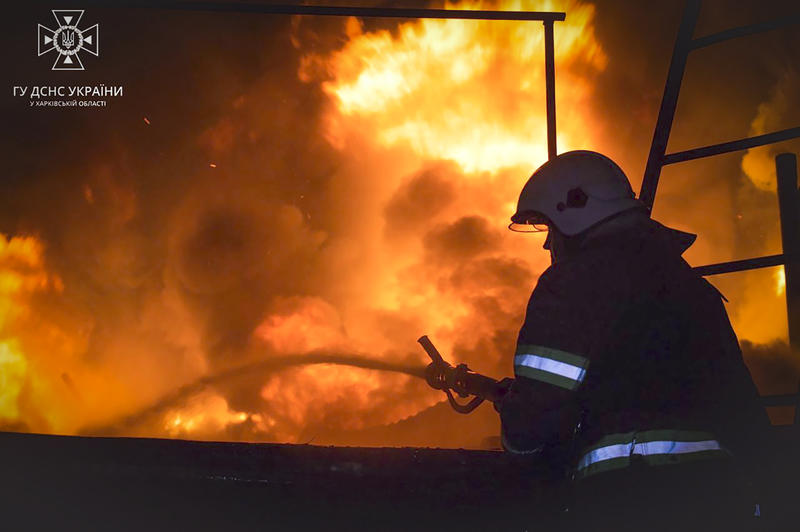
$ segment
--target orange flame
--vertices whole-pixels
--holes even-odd
[[[31,237],[19,237],[8,240],[4,235],[0,234],[0,421],[15,421],[19,419],[21,395],[26,382],[33,377],[26,356],[18,338],[14,336],[15,325],[25,319],[29,309],[27,301],[31,294],[47,288],[51,280],[43,269],[42,248],[38,240]]]
[[[381,170],[382,192],[370,196],[360,210],[368,221],[382,211],[410,174],[436,160],[456,180],[467,178],[457,193],[460,203],[446,212],[455,219],[474,216],[458,228],[421,229],[412,239],[419,242],[425,233],[449,246],[462,230],[487,239],[489,250],[518,257],[521,243],[502,232],[525,174],[546,159],[543,28],[540,23],[424,19],[402,23],[393,31],[367,32],[357,18],[346,21],[347,44],[329,54],[306,53],[298,74],[302,81],[319,82],[331,101],[323,120],[325,138],[346,157],[357,153],[359,178],[370,180],[371,165]],[[254,339],[286,354],[325,348],[380,354],[418,348],[412,341],[423,332],[433,333],[441,351],[450,352],[455,345],[478,345],[497,324],[475,314],[482,298],[506,302],[498,311],[514,317],[521,312],[525,297],[517,287],[488,287],[469,277],[454,277],[458,287],[443,289],[443,279],[427,270],[422,256],[418,244],[406,246],[384,240],[380,224],[364,224],[360,235],[370,255],[360,255],[338,242],[337,260],[352,260],[353,283],[346,301],[333,305],[321,298],[309,297],[284,301],[254,330]],[[283,442],[309,436],[304,427],[319,425],[323,415],[337,418],[341,430],[400,420],[442,399],[436,394],[422,394],[402,401],[382,400],[380,417],[366,415],[379,397],[408,386],[408,376],[379,374],[361,369],[325,365],[299,368],[269,377],[260,392],[266,408],[249,416],[256,428]],[[591,144],[591,76],[605,69],[607,59],[592,30],[594,6],[571,0],[551,2],[510,1],[495,3],[469,1],[446,5],[447,9],[568,10],[567,22],[557,23],[555,47],[559,117],[559,144],[562,151]],[[172,433],[200,434],[195,407],[170,412],[164,422]],[[232,138],[231,120],[220,122],[220,137]],[[397,318],[405,315],[405,329],[386,331]],[[516,268],[498,260],[485,268]],[[471,361],[491,367],[495,360]],[[401,336],[407,343],[395,343]]]
[[[545,269],[549,258],[539,248],[542,236],[520,236],[504,231],[518,193],[531,170],[546,160],[543,28],[539,22],[416,20],[401,23],[391,30],[367,31],[357,18],[345,21],[344,44],[336,51],[304,53],[298,73],[301,82],[318,83],[327,97],[320,132],[338,152],[337,168],[325,201],[333,202],[343,226],[330,231],[314,211],[299,208],[314,203],[298,192],[296,204],[278,206],[219,199],[219,215],[204,229],[221,253],[204,254],[205,239],[186,247],[194,226],[170,233],[165,271],[156,271],[153,292],[136,292],[146,303],[129,305],[98,345],[88,346],[98,309],[77,312],[62,300],[63,282],[47,268],[44,244],[34,237],[0,238],[0,424],[38,431],[70,433],[138,411],[186,385],[268,353],[286,357],[320,349],[363,354],[419,366],[426,358],[414,339],[429,333],[446,357],[498,377],[510,373],[509,355],[535,274]],[[214,439],[260,438],[286,442],[347,443],[348,434],[397,422],[441,401],[442,395],[407,375],[326,364],[293,368],[200,387],[152,415],[146,426],[126,427],[126,434]],[[592,104],[594,77],[604,71],[608,60],[593,31],[595,7],[577,0],[494,2],[466,0],[446,8],[567,11],[567,20],[554,25],[559,151],[597,146]],[[93,266],[106,277],[125,279],[125,290],[139,285],[142,236],[128,225],[139,213],[136,193],[107,176],[81,185],[86,207],[112,218],[111,244],[89,248]],[[263,112],[263,86],[256,84],[252,93],[236,97],[230,113],[197,139],[211,151],[202,160],[212,169],[225,168],[231,196],[237,199],[237,173],[268,163],[235,159],[237,143],[252,145],[274,133],[274,109]],[[229,318],[234,322],[246,321],[241,352],[213,354],[204,335],[208,308],[221,301],[230,309],[267,293],[271,308]],[[265,268],[278,279],[308,257],[329,270],[298,292],[277,290],[283,298],[254,286]],[[738,318],[749,326],[750,339],[767,340],[774,338],[774,317],[753,307]],[[750,288],[761,300],[765,291],[772,293],[772,278],[763,277]],[[773,119],[765,106],[752,126],[759,134]],[[786,290],[782,268],[773,279],[777,297]],[[762,170],[768,159],[751,158],[745,171]],[[250,386],[255,403],[238,396],[239,386]],[[293,246],[312,251],[307,255],[282,254]],[[187,311],[189,297],[198,299],[199,313]],[[774,98],[778,111],[785,107],[784,91]],[[243,193],[260,196],[261,183]],[[178,209],[173,218],[190,220]],[[261,217],[271,208],[275,218]]]
[[[469,364],[477,370],[498,374],[500,349],[489,337],[497,331],[499,319],[510,330],[521,317],[533,271],[543,270],[547,260],[545,253],[524,255],[542,242],[506,234],[504,229],[520,187],[530,170],[546,159],[543,28],[539,22],[420,20],[402,23],[393,31],[367,32],[355,18],[347,21],[347,42],[337,52],[305,55],[298,75],[305,82],[319,82],[328,98],[322,133],[340,153],[353,181],[373,184],[357,211],[365,220],[336,241],[309,229],[309,215],[292,206],[281,223],[295,232],[306,231],[338,277],[335,295],[280,298],[252,330],[249,349],[289,354],[324,348],[363,353],[394,360],[413,352],[422,363],[425,355],[413,341],[421,334],[431,334],[442,352],[480,352]],[[180,296],[166,288],[144,312],[130,310],[139,328],[103,345],[105,365],[86,362],[88,333],[71,335],[64,331],[91,329],[91,317],[81,326],[24,322],[34,293],[59,291],[59,279],[46,273],[41,245],[34,239],[0,240],[0,421],[25,421],[31,429],[66,432],[146,406],[147,402],[216,369],[203,351],[200,327],[185,314]],[[207,438],[235,438],[249,430],[282,442],[314,437],[308,426],[347,431],[399,421],[441,400],[441,396],[410,377],[354,368],[322,365],[291,369],[279,374],[253,377],[264,405],[257,412],[209,388],[160,414],[143,435]],[[545,2],[514,1],[447,4],[448,9],[567,10],[568,18],[555,27],[559,146],[561,151],[594,144],[590,105],[592,75],[604,70],[607,60],[592,31],[594,7],[574,0]],[[409,177],[432,169],[453,197],[430,214],[424,211],[405,234],[392,224],[391,202],[407,193]],[[226,116],[213,131],[202,134],[213,150],[208,167],[237,168],[238,163],[225,158],[239,137],[236,121]],[[207,269],[167,271],[203,297],[212,297],[236,285],[236,279],[206,291],[221,271],[213,263]],[[180,378],[167,374],[158,352],[165,334],[185,349]],[[256,244],[229,247],[232,278],[242,274],[235,261],[257,259],[264,234],[257,232]],[[134,253],[110,247],[102,258],[106,276],[129,267]],[[98,184],[83,187],[86,204],[100,210],[108,196]],[[279,245],[269,259],[250,268],[270,267],[281,260]],[[124,227],[135,215],[135,209],[114,209],[125,214],[114,227]],[[36,343],[28,332],[48,329],[49,341]],[[249,139],[259,138],[256,126],[245,128]],[[241,224],[209,228],[234,232]],[[412,202],[427,195],[409,193]],[[238,97],[234,109],[248,104]],[[254,225],[267,223],[254,214]]]
[[[334,78],[322,85],[335,102],[339,114],[330,118],[328,136],[335,145],[344,146],[343,130],[348,122],[368,127],[382,146],[407,145],[421,158],[453,160],[466,172],[495,171],[520,165],[526,168],[546,159],[543,29],[539,23],[503,21],[423,20],[402,24],[395,33],[384,31],[365,33],[356,18],[348,22],[349,41],[344,48],[324,60],[324,68]],[[568,10],[566,22],[557,23],[555,49],[558,103],[561,114],[558,140],[563,152],[588,141],[586,124],[578,117],[585,116],[586,100],[591,93],[587,73],[604,70],[607,60],[592,31],[593,6],[571,1],[543,2],[506,1],[497,6],[482,2],[447,4],[449,8],[474,9],[498,8],[505,10]],[[308,56],[301,77],[309,78],[312,66],[318,66],[320,57]],[[568,66],[581,63],[584,70],[581,77],[574,76]]]
[[[192,399],[189,405],[181,409],[171,410],[165,414],[163,430],[171,437],[216,438],[230,426],[245,423],[251,416],[245,412],[237,412],[230,409],[226,400],[218,395],[206,393]]]
[[[785,270],[783,266],[782,266],[776,271],[775,275],[776,289],[776,293],[779,297],[785,293],[786,283]]]

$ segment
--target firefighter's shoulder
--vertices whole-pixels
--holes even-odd
[[[602,322],[607,314],[606,309],[618,307],[626,301],[630,291],[629,280],[623,272],[615,271],[616,266],[601,257],[595,260],[567,261],[553,265],[541,275],[530,297],[526,312],[526,322],[534,320],[538,322],[543,320],[552,326],[554,321],[562,321],[565,328],[575,327],[577,322],[589,320],[593,323]]]
[[[592,303],[590,295],[587,299],[587,282],[571,267],[550,267],[541,277],[529,300],[525,320],[519,334],[514,362],[515,376],[543,382],[569,390],[575,390],[582,381],[590,361],[592,340],[585,321],[590,318]]]
[[[592,360],[603,356],[607,345],[612,340],[609,336],[635,299],[635,281],[628,273],[631,267],[621,259],[601,250],[596,253],[583,254],[582,260],[557,263],[543,273],[529,300],[525,319],[518,338],[515,365],[518,374],[570,389],[579,386]],[[567,380],[542,373],[543,366],[551,367],[557,372],[562,370]]]

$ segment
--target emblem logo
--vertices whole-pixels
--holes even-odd
[[[51,10],[58,25],[57,29],[53,30],[38,23],[38,57],[55,50],[58,54],[51,70],[85,70],[79,56],[79,52],[85,51],[95,56],[99,56],[99,25],[97,24],[82,30],[78,26],[85,10]]]

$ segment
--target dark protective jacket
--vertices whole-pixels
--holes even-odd
[[[591,232],[568,259],[558,261],[543,273],[530,299],[515,356],[515,382],[501,409],[503,445],[511,452],[558,449],[568,454],[577,477],[628,466],[638,457],[652,466],[727,455],[750,460],[757,455],[760,438],[769,423],[743,359],[718,290],[694,272],[681,256],[694,240],[694,236],[667,228],[645,216],[628,216],[620,223],[609,223],[609,229]]]

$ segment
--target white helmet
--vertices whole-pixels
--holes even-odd
[[[516,212],[511,218],[510,229],[525,232],[541,230],[539,224],[553,224],[564,236],[573,236],[581,233],[600,222],[618,213],[635,208],[644,208],[644,204],[636,199],[629,182],[621,168],[610,159],[596,152],[581,150],[563,153],[545,163],[534,172],[521,191]]]

